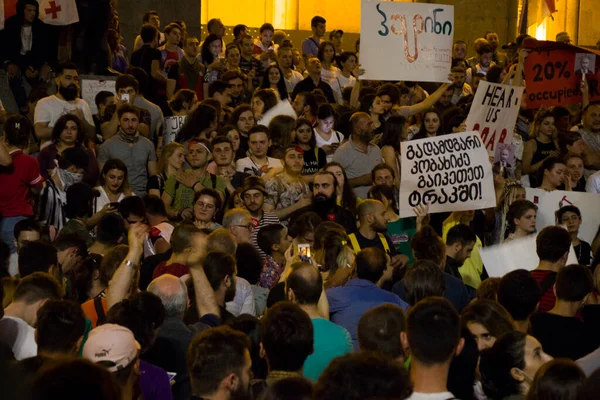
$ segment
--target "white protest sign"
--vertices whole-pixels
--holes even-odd
[[[559,191],[557,190],[550,192],[540,189],[526,188],[527,199],[531,201],[538,206],[536,222],[536,226],[538,231],[547,226],[556,225],[555,213],[559,208],[569,205],[573,205],[580,209],[582,217],[582,223],[579,229],[579,238],[591,244],[595,236],[600,224],[600,195],[591,193],[581,192]]]
[[[450,73],[454,30],[454,7],[449,5],[402,2],[393,2],[361,0],[361,43],[360,62],[366,73],[359,79],[372,80],[446,82]]]
[[[498,143],[505,143],[510,144],[512,140],[514,127],[517,120],[524,88],[487,82],[482,80],[474,97],[472,105],[466,121],[466,129],[469,131],[478,131],[483,142],[490,156],[494,156]]]
[[[488,155],[481,141],[477,132],[465,132],[411,141],[401,143],[402,164],[401,169],[400,206],[400,218],[415,216],[412,209],[420,204],[428,204],[430,213],[473,210],[495,207],[496,201],[492,170]]]
[[[163,146],[165,146],[172,142],[174,142],[179,131],[180,131],[186,120],[186,116],[173,116],[164,118],[163,129]]]
[[[539,259],[536,252],[536,236],[532,235],[527,237],[506,242],[502,244],[494,246],[484,247],[480,249],[480,255],[485,266],[487,272],[490,277],[501,277],[510,272],[519,269],[524,269],[530,271],[534,270],[539,264]],[[578,264],[575,252],[571,245],[567,264]]]
[[[81,87],[81,98],[87,102],[93,115],[94,114],[98,114],[98,110],[95,101],[96,95],[102,91],[107,91],[116,94],[116,90],[115,86],[117,77],[111,76],[80,75]]]

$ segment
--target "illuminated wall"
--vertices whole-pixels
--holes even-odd
[[[597,22],[600,17],[600,9],[598,6],[598,0],[562,0],[556,3],[557,12],[553,14],[553,18],[545,17],[542,12],[541,1],[530,1],[528,11],[528,26],[527,33],[535,37],[540,40],[555,40],[556,34],[564,31],[568,32],[574,44],[582,46],[594,46],[600,38],[597,28]]]

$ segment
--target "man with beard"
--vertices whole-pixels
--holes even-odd
[[[459,271],[459,269],[470,256],[477,240],[476,236],[472,229],[467,225],[463,224],[458,224],[450,229],[446,237],[446,263],[444,271],[449,274],[462,281],[462,277]]]
[[[383,251],[391,257],[392,265],[395,268],[405,265],[408,261],[408,256],[398,253],[391,240],[385,233],[387,231],[386,210],[384,205],[380,201],[368,199],[361,202],[358,208],[359,228],[357,232],[349,235],[350,243],[357,254],[361,249],[372,248],[377,248]]]
[[[471,86],[466,83],[466,69],[462,66],[456,66],[451,69],[452,76],[453,82],[452,86],[450,87],[453,91],[451,101],[452,104],[457,104],[460,99],[468,96],[473,94],[474,92]]]
[[[378,164],[383,162],[381,151],[379,147],[370,143],[373,138],[373,122],[369,114],[361,112],[357,112],[352,115],[350,119],[350,140],[340,146],[334,154],[333,161],[339,163],[345,171],[350,182],[348,182],[353,189],[357,197],[363,198],[367,198],[367,194],[372,182],[371,170]]]
[[[58,92],[54,95],[39,100],[35,108],[34,121],[35,134],[40,141],[40,150],[51,144],[52,130],[57,120],[64,114],[71,113],[77,116],[80,120],[89,139],[94,140],[96,130],[91,112],[89,106],[85,100],[78,98],[80,91],[79,77],[77,68],[72,62],[60,65],[56,71],[56,83],[58,87]]]
[[[333,221],[343,226],[347,233],[351,233],[356,231],[356,222],[354,216],[349,210],[337,205],[337,190],[338,184],[333,173],[326,171],[322,171],[315,174],[313,182],[313,199],[312,204],[297,211],[290,217],[290,221],[295,221],[295,219],[306,212],[313,211],[324,221]]]
[[[473,77],[478,74],[482,74],[485,76],[489,70],[491,66],[495,65],[492,60],[493,56],[493,50],[488,44],[484,44],[479,47],[477,51],[478,58],[478,62],[472,67],[467,70],[466,82],[471,82]]]
[[[218,191],[223,201],[226,188],[226,184],[222,178],[214,175],[207,171],[208,164],[212,159],[212,145],[206,140],[202,139],[200,140],[190,140],[188,147],[187,161],[191,168],[185,172],[181,172],[176,175],[171,175],[166,181],[162,199],[167,209],[168,216],[171,218],[180,218],[184,220],[189,220],[193,218],[193,209],[195,193],[199,192],[204,188],[211,188]]]
[[[296,146],[290,146],[285,150],[284,167],[283,172],[266,181],[265,188],[268,195],[264,206],[266,211],[273,211],[286,227],[289,221],[289,217],[298,210],[311,204],[311,195],[309,187],[302,177],[301,173],[304,165],[304,151],[300,148]]]
[[[467,66],[465,59],[467,51],[467,46],[466,42],[462,40],[458,40],[453,44],[452,57],[452,66],[458,66],[456,65]]]
[[[226,303],[234,300],[236,294],[237,272],[236,262],[233,256],[222,252],[212,251],[206,255],[202,264],[207,279],[213,291],[215,300],[220,310],[221,319],[225,324],[235,316],[225,309]]]
[[[296,85],[304,79],[301,74],[293,69],[293,55],[292,48],[288,47],[280,47],[277,54],[278,60],[278,64],[280,68],[283,73],[287,91],[289,95],[293,92]]]
[[[168,73],[167,95],[171,98],[176,91],[180,89],[187,89],[195,91],[199,101],[203,101],[203,82],[204,68],[198,57],[199,39],[191,36],[186,38],[185,45],[183,51],[183,55],[178,62],[172,65]]]
[[[49,226],[54,226],[57,232],[63,227],[66,222],[66,216],[63,211],[66,206],[66,192],[69,187],[83,180],[83,173],[87,169],[89,161],[88,156],[84,149],[80,147],[73,147],[63,151],[54,174],[46,183],[40,195],[40,206],[37,220]]]
[[[263,252],[258,245],[257,240],[257,233],[262,227],[273,224],[279,224],[280,222],[279,218],[274,213],[264,211],[264,202],[265,198],[268,194],[265,189],[264,183],[261,178],[254,176],[250,176],[244,179],[243,188],[240,195],[245,207],[249,212],[251,216],[254,229],[251,238],[253,246],[259,253],[263,261],[266,257],[266,253]]]
[[[357,253],[354,265],[355,270],[354,274],[355,278],[350,280],[346,285],[327,289],[326,293],[329,304],[330,317],[332,322],[347,329],[352,338],[354,348],[358,349],[357,329],[360,319],[365,312],[379,305],[389,303],[397,305],[406,311],[409,305],[395,294],[380,288],[391,279],[393,271],[389,258],[382,250],[374,247],[365,249]]]
[[[119,128],[116,135],[106,141],[99,149],[98,158],[99,169],[102,170],[103,166],[108,160],[117,158],[123,161],[127,168],[129,185],[134,193],[139,196],[146,194],[148,177],[158,173],[155,150],[152,142],[140,134],[138,129],[139,125],[140,112],[138,108],[128,103],[124,103],[117,110],[117,114],[119,121]]]
[[[508,64],[508,57],[505,53],[498,51],[499,39],[497,32],[486,32],[485,38],[487,41],[493,52],[492,61],[501,68],[505,68]]]
[[[328,102],[334,104],[336,103],[332,89],[330,85],[321,79],[321,72],[322,68],[320,60],[316,57],[312,57],[308,60],[307,67],[308,77],[303,80],[296,85],[292,93],[291,99],[294,100],[298,93],[307,92],[311,92],[315,89],[319,89],[322,90]]]
[[[205,330],[194,338],[190,345],[188,353],[188,367],[194,399],[250,400],[250,384],[252,376],[252,361],[249,350],[251,345],[248,335],[226,326]]]
[[[231,100],[230,107],[236,107],[242,104],[250,104],[251,96],[246,89],[244,83],[244,78],[242,74],[238,71],[227,71],[221,76],[221,80],[225,82],[229,85],[230,90]]]

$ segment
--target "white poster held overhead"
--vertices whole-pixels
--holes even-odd
[[[509,241],[499,245],[480,248],[480,255],[484,264],[489,277],[501,277],[510,272],[519,269],[524,269],[530,271],[534,270],[539,264],[539,258],[536,252],[536,236],[532,235],[525,238]],[[571,245],[567,264],[576,264],[578,263],[575,251]]]
[[[163,146],[165,146],[172,142],[176,141],[176,137],[179,132],[184,124],[186,120],[186,116],[172,116],[164,118],[163,129]]]
[[[525,88],[487,82],[482,80],[474,97],[472,105],[466,121],[466,131],[478,131],[487,151],[489,155],[493,157],[498,143],[505,143],[510,144],[512,140],[514,127],[517,119],[524,90]]]
[[[454,6],[435,4],[362,0],[361,5],[361,43],[360,62],[366,73],[359,79],[372,80],[446,82],[450,72],[454,29]]]
[[[410,141],[401,143],[402,161],[401,170],[400,205],[400,218],[415,216],[412,209],[420,204],[428,204],[430,213],[474,210],[495,207],[496,203],[492,169],[488,155],[477,132],[464,132],[455,134]]]
[[[538,206],[536,222],[536,226],[538,231],[547,226],[556,225],[555,213],[559,208],[569,205],[574,205],[581,211],[582,223],[579,229],[579,238],[591,244],[600,225],[600,195],[591,193],[581,192],[557,191],[548,192],[542,189],[526,188],[526,198]]]
[[[94,114],[98,114],[98,110],[95,101],[96,95],[102,91],[106,91],[116,94],[116,77],[112,76],[81,75],[80,75],[81,89],[81,98],[87,102],[93,115]]]

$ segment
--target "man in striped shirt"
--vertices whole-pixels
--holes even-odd
[[[547,312],[554,307],[556,300],[553,287],[555,282],[557,273],[566,265],[570,249],[571,243],[570,235],[566,229],[558,226],[548,226],[539,233],[536,239],[536,251],[539,258],[540,262],[537,268],[531,272],[532,277],[540,284],[542,291],[542,295],[538,307],[538,312]]]
[[[266,259],[266,254],[260,249],[257,243],[257,235],[259,230],[264,226],[281,223],[279,219],[273,212],[265,212],[263,209],[265,197],[267,196],[264,183],[260,177],[252,176],[244,178],[243,188],[241,195],[242,200],[246,208],[250,213],[252,217],[252,222],[254,226],[254,230],[252,233],[252,243],[254,247],[260,255],[262,260]]]

